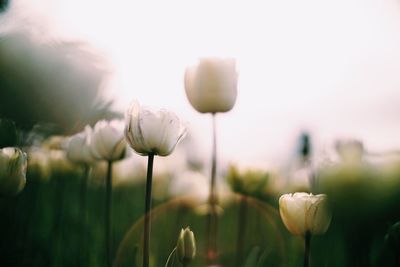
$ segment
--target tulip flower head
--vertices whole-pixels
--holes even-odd
[[[186,129],[179,118],[173,113],[163,109],[156,111],[140,106],[138,102],[134,101],[130,106],[126,114],[125,137],[130,146],[140,155],[147,155],[152,154],[162,156],[167,156],[172,153],[178,142],[183,138],[186,133]]]
[[[83,131],[72,136],[68,140],[66,147],[66,152],[68,159],[73,162],[85,164],[89,164],[94,162],[95,158],[93,157],[89,143],[89,139],[92,133],[92,129],[88,124]]]
[[[194,234],[190,229],[189,227],[186,228],[181,230],[177,243],[177,256],[179,261],[185,266],[193,260],[196,254],[196,243],[195,239]]]
[[[198,65],[186,68],[184,83],[187,97],[190,103],[195,109],[201,113],[209,113],[226,112],[232,109],[235,103],[237,95],[237,74],[235,61],[234,59],[212,58],[204,58],[199,60]]]
[[[305,235],[307,231],[314,235],[323,234],[326,232],[330,224],[331,219],[331,215],[326,206],[326,195],[322,194],[316,195],[305,193],[296,193],[292,194],[285,194],[280,197],[279,202],[280,215],[287,229],[294,235]]]
[[[343,140],[338,140],[335,145],[336,151],[337,153],[340,157],[343,163],[352,164],[357,164],[361,163],[364,155],[364,147],[362,142],[358,140],[354,139],[341,139]]]
[[[15,195],[19,193],[24,188],[26,181],[27,157],[26,153],[22,152],[19,148],[11,147],[7,147],[0,150],[0,195]]]
[[[97,122],[90,137],[89,142],[90,147],[93,157],[99,160],[115,161],[123,158],[125,154],[126,148],[126,143],[124,138],[123,129],[123,123],[117,120],[107,121],[103,120],[98,122]]]

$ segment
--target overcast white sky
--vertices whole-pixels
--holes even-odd
[[[241,161],[248,163],[263,164],[267,162],[277,162],[287,157],[296,137],[302,129],[310,130],[318,147],[329,146],[336,137],[356,137],[364,141],[367,148],[374,150],[400,148],[400,0],[340,0],[330,1],[312,0],[248,1],[197,1],[181,0],[165,1],[45,0],[19,0],[20,6],[30,6],[19,13],[31,13],[31,8],[48,19],[51,25],[66,36],[84,40],[99,48],[112,63],[113,77],[107,92],[116,99],[116,109],[124,110],[132,99],[136,98],[146,105],[169,108],[177,113],[193,127],[195,137],[199,139],[201,149],[209,154],[211,126],[210,117],[197,113],[187,102],[183,86],[183,75],[185,67],[200,56],[231,56],[237,59],[239,74],[239,91],[237,103],[231,112],[218,116],[218,131],[220,158],[226,161]]]

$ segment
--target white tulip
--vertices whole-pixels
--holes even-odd
[[[26,179],[27,159],[27,155],[18,148],[12,147],[7,147],[0,150],[0,195],[15,195],[19,193],[25,187]]]
[[[180,119],[173,113],[163,109],[156,111],[140,106],[138,102],[134,101],[130,106],[126,114],[125,136],[129,144],[138,154],[144,155],[155,154],[153,155],[166,156],[171,154],[177,144],[184,136],[186,132],[186,127],[184,127]]]
[[[94,163],[95,159],[92,154],[91,149],[89,145],[89,139],[92,133],[92,128],[87,125],[83,131],[74,135],[69,138],[65,148],[68,159],[73,162],[85,164],[89,164]]]
[[[294,235],[305,235],[307,231],[314,235],[323,234],[327,231],[331,220],[331,215],[326,206],[326,195],[322,194],[316,195],[305,193],[296,193],[292,194],[285,194],[280,197],[279,201],[280,215],[287,229]]]
[[[232,109],[235,103],[237,95],[237,73],[235,60],[230,58],[226,59],[222,58],[204,58],[199,60],[198,64],[187,68],[185,74],[185,79],[184,81],[186,94],[189,101],[196,110],[202,113],[209,113],[226,112]]]
[[[123,129],[123,123],[117,120],[109,121],[102,120],[96,123],[93,130],[89,140],[89,144],[93,157],[99,160],[103,160],[112,161],[122,159],[125,154],[126,148],[126,143],[124,138]]]

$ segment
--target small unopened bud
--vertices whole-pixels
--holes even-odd
[[[194,258],[196,254],[196,244],[194,234],[190,229],[189,227],[186,228],[181,230],[177,243],[177,252],[178,260],[185,266],[191,262]]]

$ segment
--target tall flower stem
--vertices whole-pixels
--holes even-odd
[[[106,252],[106,259],[107,267],[111,267],[112,265],[111,248],[111,234],[112,220],[111,216],[112,208],[112,161],[108,161],[107,173],[106,180],[106,201],[105,206],[106,204],[105,219],[105,230]]]
[[[240,200],[238,218],[238,225],[236,253],[237,256],[236,261],[236,266],[238,267],[242,266],[243,253],[244,243],[244,239],[246,227],[247,209],[247,196],[243,195],[241,197],[240,195]]]
[[[144,232],[143,255],[143,267],[148,267],[149,265],[149,258],[150,244],[151,222],[151,216],[150,212],[151,208],[151,204],[152,196],[151,198],[152,190],[152,183],[153,169],[154,155],[155,154],[151,153],[148,156],[148,164],[147,175],[146,186],[145,207],[145,211]]]
[[[305,235],[305,245],[304,262],[304,267],[309,267],[310,250],[311,236],[311,234],[308,230]]]
[[[217,210],[216,210],[218,202],[218,198],[216,186],[217,148],[216,133],[216,116],[213,112],[212,116],[213,137],[212,152],[211,181],[210,186],[209,200],[208,198],[209,204],[210,209],[207,218],[207,229],[206,227],[207,235],[207,249],[206,247],[207,255],[207,263],[211,264],[215,263],[217,256],[217,243],[216,239],[217,235],[217,227],[218,223],[217,218]]]
[[[81,183],[80,194],[80,209],[81,227],[81,231],[79,245],[81,246],[80,251],[81,254],[79,266],[86,266],[86,242],[87,236],[86,232],[87,220],[87,190],[88,178],[90,174],[90,166],[86,164],[84,166],[83,165],[84,171]]]

